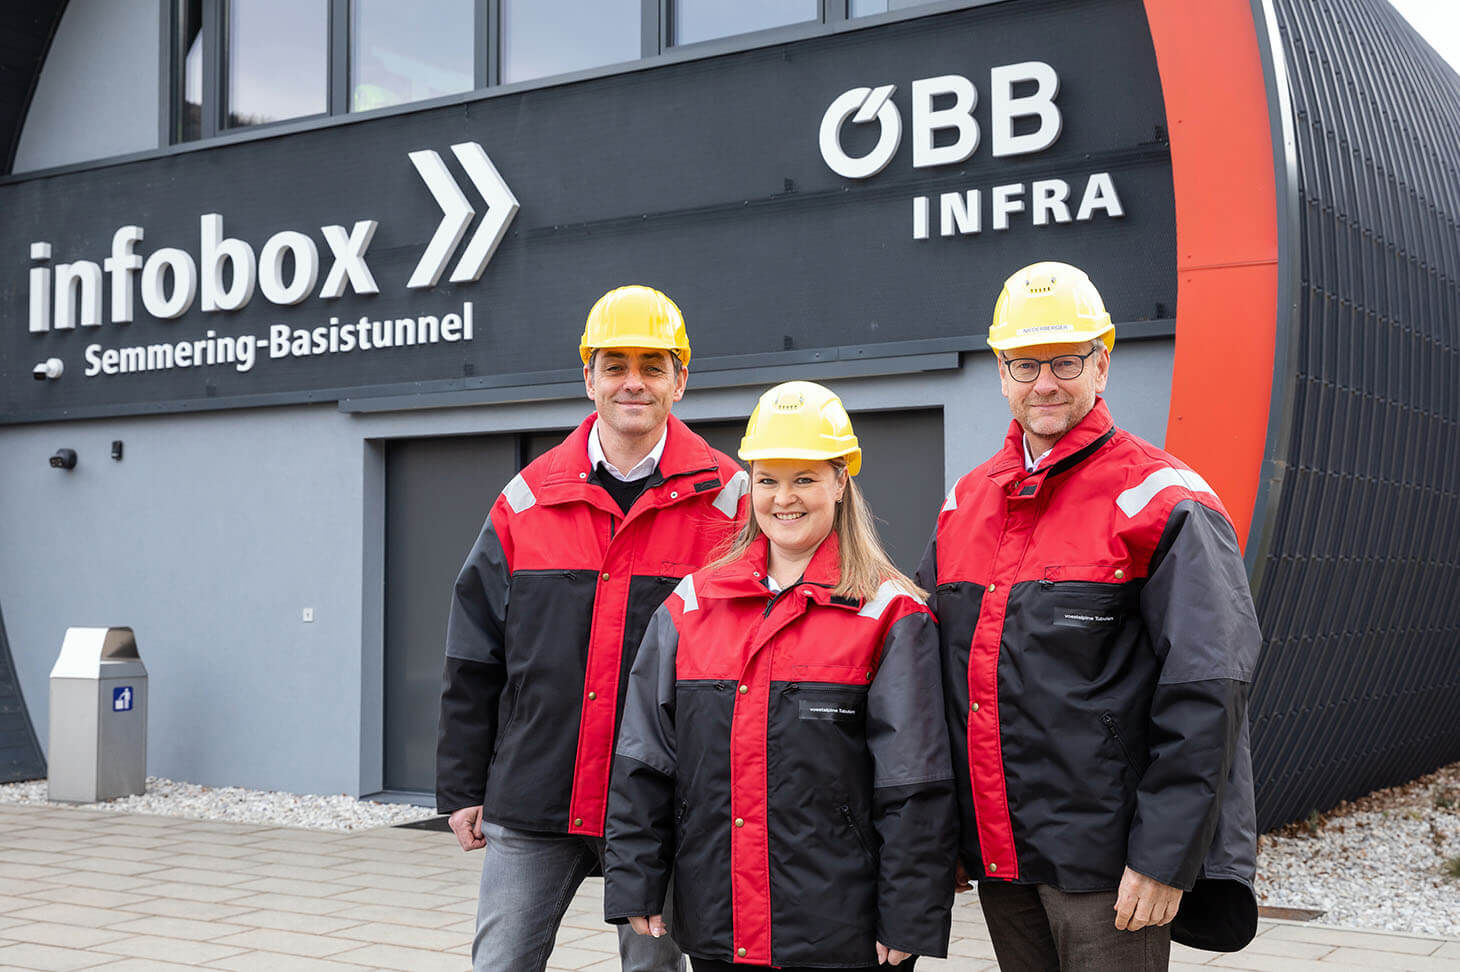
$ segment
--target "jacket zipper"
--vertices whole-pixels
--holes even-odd
[[[763,618],[768,618],[771,611],[776,602],[784,595],[794,588],[796,584],[791,587],[785,588],[772,594],[769,598],[763,613]]]
[[[862,849],[869,859],[873,858],[873,851],[856,822],[848,804],[842,804],[838,808]]]
[[[687,800],[681,800],[676,815],[676,822],[681,824],[687,812],[688,806]]]
[[[1139,774],[1140,772],[1127,746],[1120,733],[1113,715],[1108,712],[1101,714],[1101,721],[1105,726],[1116,743],[1129,767],[1135,772]]]

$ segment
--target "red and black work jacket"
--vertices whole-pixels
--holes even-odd
[[[596,480],[586,448],[592,415],[561,444],[531,463],[502,490],[456,581],[448,625],[436,771],[437,807],[442,813],[482,804],[484,819],[523,830],[601,836],[614,743],[628,673],[648,619],[686,574],[709,560],[728,542],[744,512],[747,474],[671,415],[662,457],[646,488],[626,513]]]
[[[1234,528],[1218,498],[1202,478],[1169,454],[1114,426],[1103,399],[1091,411],[1030,474],[1024,464],[1023,429],[1013,422],[1001,452],[959,480],[948,497],[918,576],[939,622],[948,712],[962,823],[960,855],[969,873],[979,879],[1045,884],[1070,892],[1116,889],[1126,867],[1185,891],[1172,937],[1195,947],[1232,951],[1255,934],[1255,817],[1246,707],[1260,636]]]
[[[610,921],[662,913],[671,873],[675,876],[672,937],[691,956],[728,962],[825,967],[876,965],[875,942],[912,953],[943,956],[948,945],[957,823],[946,729],[942,716],[936,625],[921,602],[889,581],[867,602],[832,596],[839,574],[837,541],[834,534],[820,545],[800,582],[776,594],[767,589],[765,537],[733,564],[687,576],[651,621],[632,674],[610,796],[605,861],[605,917]]]

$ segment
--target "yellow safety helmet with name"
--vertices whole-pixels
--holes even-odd
[[[738,453],[741,460],[798,459],[828,460],[845,457],[847,471],[854,476],[860,471],[861,451],[848,414],[838,396],[822,385],[806,381],[789,381],[773,387],[762,395],[748,422]]]
[[[589,313],[580,343],[580,356],[586,366],[593,351],[602,348],[644,348],[670,350],[686,366],[691,354],[684,320],[679,308],[670,298],[658,290],[643,285],[628,285],[608,292],[595,303]]]
[[[996,352],[1036,345],[1082,342],[1102,338],[1108,350],[1114,346],[1114,329],[1100,294],[1083,271],[1066,263],[1046,261],[1024,267],[1008,278],[996,304],[987,342]]]

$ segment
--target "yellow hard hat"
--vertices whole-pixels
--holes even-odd
[[[1074,343],[1102,338],[1108,350],[1114,346],[1114,329],[1100,294],[1083,271],[1066,263],[1046,261],[1024,267],[1008,278],[997,301],[987,341],[992,348],[998,351],[1043,344]]]
[[[774,459],[806,459],[827,460],[845,456],[848,472],[854,476],[860,471],[861,451],[848,414],[839,398],[824,386],[809,381],[789,381],[773,387],[762,395],[748,422],[738,453],[740,458],[747,461]]]
[[[595,303],[589,313],[580,343],[580,356],[586,365],[593,351],[602,348],[645,348],[670,350],[687,366],[691,354],[684,319],[677,305],[665,294],[648,286],[630,285],[609,291]]]

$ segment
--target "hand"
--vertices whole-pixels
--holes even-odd
[[[900,964],[907,959],[911,957],[911,953],[904,952],[896,949],[890,949],[879,941],[875,944],[879,964],[885,964],[895,966]]]
[[[971,890],[973,886],[972,881],[961,859],[956,862],[955,883],[955,893],[963,893]]]
[[[1162,883],[1126,867],[1120,884],[1115,908],[1116,913],[1115,927],[1120,930],[1137,931],[1147,927],[1167,925],[1176,915],[1183,892],[1179,889]]]
[[[639,935],[650,935],[655,938],[663,937],[667,932],[661,913],[652,916],[642,917],[635,916],[628,919],[631,929]]]
[[[459,809],[453,812],[448,819],[449,827],[455,835],[463,851],[469,851],[485,847],[486,842],[480,828],[482,809],[481,805]]]

